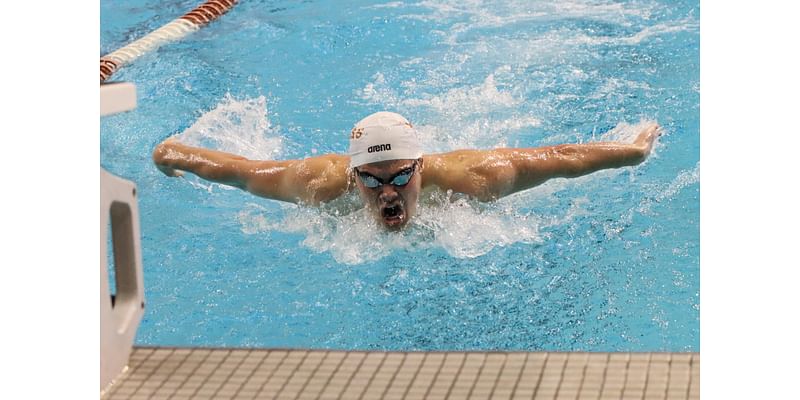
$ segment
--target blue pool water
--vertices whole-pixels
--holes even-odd
[[[139,195],[147,309],[136,340],[141,345],[243,346],[413,350],[500,349],[562,351],[699,351],[699,3],[695,1],[427,1],[242,1],[230,13],[182,41],[166,45],[118,71],[111,80],[135,82],[140,102],[136,111],[101,119],[101,166],[136,183]],[[348,131],[359,118],[383,109],[399,112],[416,124],[427,152],[468,148],[519,147],[605,140],[630,140],[641,121],[657,120],[666,131],[649,160],[637,167],[603,171],[573,180],[560,179],[487,205],[441,193],[423,204],[413,226],[400,234],[381,233],[361,210],[308,209],[263,199],[192,177],[171,180],[158,172],[149,158],[156,144],[174,134],[186,142],[263,159],[283,159],[346,151]],[[101,1],[101,54],[109,53],[192,9],[199,1],[142,0],[122,2]]]

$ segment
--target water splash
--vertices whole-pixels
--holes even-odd
[[[636,138],[642,130],[656,122],[656,121],[646,119],[642,119],[638,123],[632,124],[624,122],[618,123],[615,127],[599,136],[597,141],[606,142],[612,142],[633,143]]]
[[[498,108],[508,108],[516,106],[524,100],[514,97],[510,92],[499,90],[496,83],[494,74],[489,74],[485,79],[482,84],[472,87],[468,86],[455,88],[450,90],[439,96],[430,96],[429,98],[404,100],[402,103],[407,106],[416,107],[424,106],[432,108],[440,114],[446,114],[454,111],[453,105],[459,105],[458,113],[463,115],[466,114],[483,113],[491,111]]]
[[[588,214],[586,208],[590,201],[585,197],[577,197],[567,209],[555,215],[538,215],[530,211],[520,211],[531,206],[546,206],[552,201],[554,193],[578,186],[585,186],[593,181],[606,180],[621,173],[625,169],[611,169],[573,179],[554,179],[534,189],[521,192],[492,203],[483,203],[459,194],[437,191],[427,192],[419,204],[418,213],[407,228],[400,232],[388,232],[376,222],[365,208],[361,208],[357,194],[353,193],[339,200],[337,204],[317,209],[281,204],[283,214],[268,213],[264,207],[250,203],[238,216],[242,231],[248,235],[271,231],[298,234],[303,237],[302,245],[316,252],[329,252],[337,262],[345,264],[359,264],[379,260],[397,251],[410,250],[441,249],[455,258],[472,258],[484,255],[496,248],[517,243],[537,244],[542,242],[544,238],[539,229],[570,224],[576,218]],[[653,122],[643,120],[635,124],[622,123],[598,137],[599,141],[632,142],[644,126]],[[678,179],[665,193],[673,192],[691,182],[691,176]]]
[[[488,7],[481,1],[425,0],[415,6],[426,11],[422,13],[411,13],[401,17],[407,19],[452,24],[446,32],[438,31],[443,37],[443,42],[450,45],[458,45],[461,37],[472,31],[483,29],[492,29],[529,23],[539,23],[555,20],[585,19],[623,26],[631,26],[635,21],[648,21],[656,11],[656,4],[625,4],[610,2],[586,1],[562,1],[550,3],[533,3],[525,0],[505,2]]]
[[[213,109],[203,114],[195,123],[174,137],[179,141],[188,145],[218,150],[235,154],[253,159],[274,159],[280,156],[283,145],[283,141],[276,129],[271,126],[267,113],[266,99],[263,95],[253,99],[248,98],[239,100],[227,93],[220,103]]]
[[[657,188],[654,192],[656,194],[644,198],[635,210],[640,213],[645,214],[650,213],[654,205],[660,203],[671,200],[684,189],[689,186],[698,183],[700,179],[700,162],[698,161],[693,169],[681,171],[670,183]],[[630,215],[626,215],[626,219],[630,219]]]
[[[302,245],[316,252],[329,252],[337,262],[345,264],[360,264],[381,259],[396,251],[409,250],[419,251],[439,248],[455,258],[474,258],[485,254],[497,247],[520,243],[540,243],[539,220],[535,215],[525,215],[504,203],[485,204],[450,193],[435,191],[419,205],[417,214],[406,229],[400,232],[388,232],[377,223],[365,208],[344,214],[328,209],[315,209],[291,206],[284,207],[284,216],[268,215],[263,207],[250,203],[238,216],[244,233],[255,234],[271,230],[303,235]]]
[[[458,86],[438,95],[424,93],[417,97],[401,95],[387,83],[384,75],[380,73],[376,74],[373,82],[367,84],[361,91],[361,98],[371,103],[381,104],[387,109],[394,109],[411,114],[433,115],[428,121],[414,121],[424,150],[429,153],[449,151],[457,149],[474,148],[507,147],[509,134],[517,131],[539,126],[542,121],[537,117],[521,113],[518,109],[523,100],[508,90],[500,89],[496,75],[508,74],[510,66],[501,66],[487,76],[481,84]],[[491,116],[496,112],[504,116]]]

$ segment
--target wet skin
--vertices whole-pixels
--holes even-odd
[[[349,168],[350,156],[331,154],[296,160],[249,160],[238,155],[184,145],[169,139],[157,146],[152,159],[160,171],[169,176],[180,176],[183,171],[189,171],[204,179],[240,188],[260,197],[306,205],[317,206],[341,197],[356,187],[363,202],[382,225],[393,230],[403,228],[414,215],[422,189],[437,188],[464,194],[481,201],[493,201],[513,193],[534,187],[552,178],[573,178],[604,169],[637,165],[646,159],[661,131],[657,123],[650,123],[643,127],[633,143],[611,142],[596,142],[528,148],[502,148],[486,150],[457,150],[445,153],[423,155],[417,162],[416,169],[406,185],[385,184],[372,188],[366,187],[355,172],[366,173],[382,182],[390,182],[399,173],[415,164],[415,160],[393,160],[362,165],[354,170]]]

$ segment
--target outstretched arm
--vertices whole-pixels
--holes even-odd
[[[240,156],[223,152],[184,145],[168,139],[156,147],[153,154],[153,161],[159,169],[168,176],[181,176],[183,171],[191,172],[204,179],[214,182],[236,187],[262,197],[289,202],[316,205],[333,199],[343,194],[348,188],[347,166],[349,159],[341,155],[326,155],[299,160],[250,160]]]
[[[655,140],[661,133],[660,127],[654,123],[641,131],[633,143],[603,142],[580,144],[568,144],[536,148],[506,148],[483,151],[475,150],[461,150],[448,153],[427,156],[425,160],[426,179],[425,185],[431,184],[471,195],[483,201],[491,201],[507,195],[539,185],[552,178],[563,177],[571,178],[580,176],[604,169],[635,165],[641,163],[650,152]]]

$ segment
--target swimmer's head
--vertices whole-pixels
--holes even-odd
[[[349,151],[351,168],[355,168],[365,164],[391,160],[412,159],[419,159],[422,155],[422,149],[418,139],[416,131],[411,124],[405,118],[398,114],[384,111],[371,114],[357,123],[351,132]]]
[[[349,154],[351,158],[350,163],[361,198],[379,222],[389,229],[399,229],[406,225],[415,213],[422,182],[421,172],[423,167],[422,152],[415,129],[407,120],[398,114],[389,112],[378,112],[367,117],[358,122],[351,132]]]

